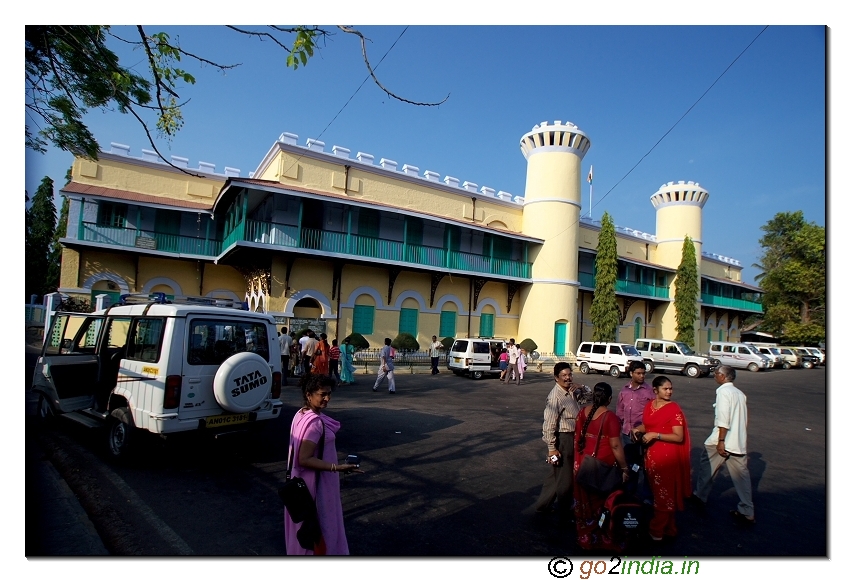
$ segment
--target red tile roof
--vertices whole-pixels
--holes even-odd
[[[61,189],[61,192],[102,197],[115,199],[119,199],[123,201],[157,204],[189,209],[212,210],[212,202],[208,203],[201,203],[144,194],[123,190],[107,188],[99,186],[81,184],[75,182],[71,182]]]

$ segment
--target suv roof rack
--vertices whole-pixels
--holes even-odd
[[[180,304],[212,306],[226,308],[232,308],[242,310],[248,310],[247,303],[238,301],[228,298],[221,298],[198,296],[190,296],[178,295],[170,298],[163,292],[153,292],[148,294],[144,293],[134,293],[121,295],[119,299],[119,305],[148,304]]]

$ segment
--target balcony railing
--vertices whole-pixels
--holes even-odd
[[[94,223],[83,222],[81,230],[83,240],[92,242],[172,253],[211,256],[216,256],[220,254],[222,245],[220,241],[203,239],[194,237],[160,233],[152,231],[98,225]]]
[[[711,305],[749,311],[756,312],[763,312],[763,308],[762,304],[754,301],[735,298],[718,296],[706,293],[702,293],[702,298],[703,304]]]
[[[224,240],[224,248],[239,240],[285,247],[309,249],[361,257],[412,263],[418,265],[461,270],[521,278],[529,278],[530,264],[526,262],[488,257],[470,253],[412,244],[359,235],[304,228],[293,226],[248,220],[236,226]]]
[[[239,223],[220,241],[128,228],[102,226],[88,222],[82,222],[80,230],[80,239],[87,241],[125,247],[159,251],[168,253],[217,256],[226,248],[238,241],[246,241],[282,247],[317,250],[332,253],[410,263],[416,265],[451,269],[518,278],[530,278],[530,264],[524,261],[493,258],[469,253],[345,233],[325,231],[251,220],[246,220]]]
[[[649,297],[669,299],[669,288],[665,286],[660,286],[617,279],[616,283],[615,292],[633,294]],[[579,272],[579,282],[582,287],[595,288],[595,276],[589,273]]]

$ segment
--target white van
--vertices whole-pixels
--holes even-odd
[[[632,361],[643,361],[639,352],[633,345],[621,343],[589,342],[582,342],[576,354],[576,361],[582,373],[588,374],[592,371],[607,373],[616,378],[623,374],[628,374],[628,370]]]
[[[499,359],[502,349],[507,347],[507,342],[501,339],[471,338],[455,339],[448,355],[448,368],[457,375],[467,375],[475,379],[480,379],[488,374],[500,374]]]
[[[711,374],[719,363],[718,360],[694,351],[684,342],[660,339],[640,339],[635,342],[635,348],[640,352],[648,374],[658,371],[674,371],[693,378]]]
[[[772,364],[767,357],[758,352],[758,348],[754,346],[743,343],[723,342],[711,342],[709,354],[714,358],[718,359],[722,365],[727,365],[732,367],[745,369],[755,372],[769,368]]]
[[[784,360],[779,348],[774,346],[769,347],[753,345],[757,350],[771,361],[773,368],[779,368],[783,366]]]
[[[92,313],[56,312],[35,368],[32,388],[39,395],[37,418],[42,422],[59,415],[91,427],[104,427],[108,451],[115,458],[125,455],[139,430],[165,435],[204,428],[217,434],[244,429],[255,423],[280,417],[281,357],[274,317],[241,309],[242,304],[216,299],[183,297],[173,302],[160,292],[149,296],[122,295],[122,304]]]

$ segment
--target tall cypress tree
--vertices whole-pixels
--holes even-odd
[[[599,235],[595,265],[595,289],[590,311],[591,322],[594,326],[593,341],[602,342],[611,342],[617,340],[617,331],[619,324],[619,311],[616,301],[617,256],[616,235],[613,220],[606,211],[601,220],[602,227]]]
[[[47,275],[56,223],[56,210],[53,200],[53,180],[44,176],[32,199],[32,206],[26,210],[25,268],[25,290],[27,303],[31,294],[43,295],[48,290]]]
[[[690,237],[686,235],[682,250],[682,258],[676,273],[676,287],[674,296],[676,313],[677,340],[685,343],[692,347],[695,347],[695,340],[694,323],[697,318],[697,303],[700,293],[700,284],[694,245]]]

